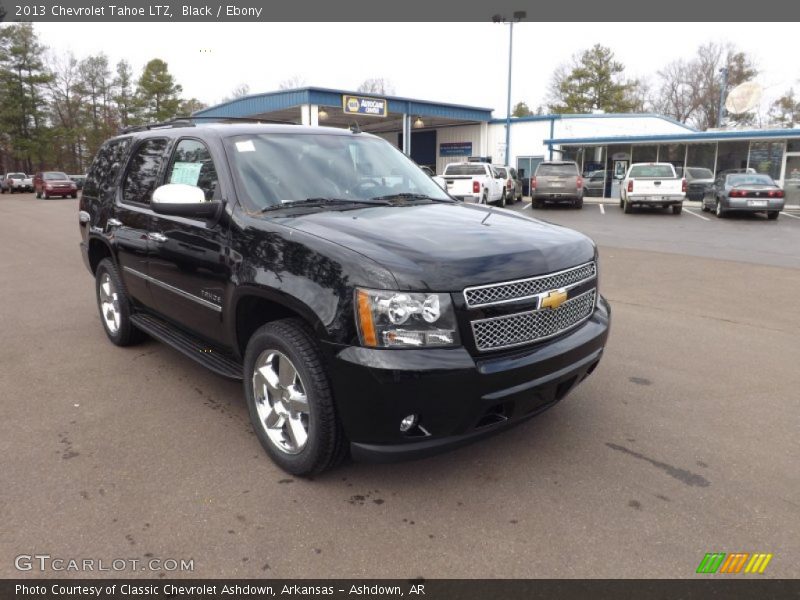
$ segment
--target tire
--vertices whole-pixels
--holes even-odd
[[[36,193],[36,197],[37,199],[41,199],[42,196],[41,191],[37,191]]]
[[[707,206],[704,201],[705,200],[702,200],[701,209],[702,212],[709,212],[710,209]]]
[[[532,199],[531,206],[532,209],[541,209],[542,207],[541,201],[534,199]]]
[[[725,212],[721,205],[720,201],[717,199],[715,206],[715,214],[717,218],[724,218],[725,216]]]
[[[770,220],[777,220],[779,216],[779,211],[768,211],[767,214],[767,218]]]
[[[488,203],[488,193],[484,192],[484,193],[481,198],[480,204],[487,205]]]
[[[128,346],[136,344],[144,338],[144,334],[133,325],[130,319],[132,312],[131,305],[125,293],[123,285],[113,261],[109,258],[104,258],[98,265],[95,276],[96,297],[103,327],[110,341],[118,346]]]
[[[674,205],[671,207],[673,215],[677,215],[681,214],[682,210],[682,204],[677,204],[679,205]]]
[[[258,329],[249,340],[244,359],[244,390],[253,428],[262,446],[273,461],[286,472],[299,476],[307,476],[332,468],[342,460],[347,452],[348,444],[336,412],[328,375],[319,346],[308,327],[298,319],[286,319],[269,323]],[[265,424],[270,420],[274,423],[271,428]],[[285,369],[286,381],[281,381]]]
[[[50,197],[50,196],[47,191],[44,191],[43,194],[44,199],[49,199]]]
[[[505,207],[507,202],[506,197],[507,197],[506,188],[503,188],[503,189],[500,200],[498,202],[498,206],[501,207]]]
[[[573,206],[576,209],[582,209],[583,205],[583,198],[579,198],[574,201]]]
[[[77,193],[73,193],[71,195],[70,193],[70,197],[73,199],[76,199],[77,197]]]
[[[624,200],[623,203],[623,212],[626,214],[631,214],[632,212],[632,207],[630,203],[626,200]]]
[[[620,209],[623,209],[624,207],[624,201],[622,197],[623,196],[620,196],[619,205]]]

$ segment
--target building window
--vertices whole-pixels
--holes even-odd
[[[657,157],[658,147],[655,145],[634,145],[632,149],[632,157],[631,159],[632,163],[647,162],[657,162]]]
[[[692,144],[688,145],[687,163],[686,164],[687,168],[692,167],[703,168],[710,169],[713,173],[715,168],[716,148],[716,143],[704,143],[702,144]]]
[[[686,144],[670,144],[668,145],[662,145],[659,147],[658,160],[660,162],[668,162],[672,164],[676,167],[683,167],[686,153]]]
[[[727,170],[734,169],[743,169],[747,167],[749,145],[749,141],[737,141],[735,142],[720,142],[719,145],[717,163],[717,173]]]
[[[752,142],[750,149],[749,166],[754,169],[759,173],[767,174],[775,180],[779,179],[782,165],[784,142]]]

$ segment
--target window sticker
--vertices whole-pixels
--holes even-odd
[[[187,184],[196,187],[203,164],[195,162],[175,162],[173,166],[170,182],[174,184]]]
[[[240,141],[236,142],[236,147],[238,152],[254,152],[255,148],[254,144],[252,140],[246,140],[244,141]]]

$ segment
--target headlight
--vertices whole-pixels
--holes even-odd
[[[448,294],[428,293],[417,293],[356,289],[356,319],[360,341],[366,347],[392,347],[409,348],[413,347],[452,346],[458,343],[453,307]]]

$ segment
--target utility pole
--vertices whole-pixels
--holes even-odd
[[[719,71],[721,74],[721,84],[720,93],[719,108],[717,118],[717,128],[721,127],[725,101],[727,84],[728,82],[728,67],[722,67]]]
[[[510,142],[511,98],[512,67],[513,47],[513,27],[515,22],[519,22],[526,17],[526,11],[515,11],[512,18],[508,19],[498,14],[494,15],[492,19],[494,23],[506,23],[510,25],[509,42],[508,71],[507,88],[507,104],[506,127],[505,150],[505,157],[504,164],[510,165]]]

